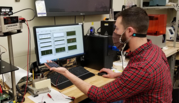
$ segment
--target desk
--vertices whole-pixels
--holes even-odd
[[[176,46],[174,49],[173,45],[173,42],[171,41],[167,41],[166,44],[168,46],[168,50],[164,51],[166,55],[170,66],[170,69],[172,81],[173,85],[174,84],[173,80],[174,82],[174,71],[175,67],[176,55],[179,50],[179,42],[176,42]]]
[[[173,42],[172,41],[168,41],[166,42],[167,46],[172,47],[173,46]],[[176,42],[176,48],[178,48],[179,49],[179,42]],[[176,58],[176,60],[179,60],[179,53],[177,53]],[[178,51],[179,51],[179,50],[178,50]]]
[[[76,98],[74,102],[75,103],[77,103],[87,98],[87,96],[79,90],[76,86],[72,85],[72,86],[66,88],[62,90],[59,90],[53,87],[52,88],[58,91],[59,91],[64,94],[68,96],[72,96]],[[85,80],[85,82],[87,82],[98,87],[101,87],[108,83],[112,82],[114,79],[105,78],[101,76],[96,75],[90,78]],[[25,100],[26,99],[24,103],[35,103],[29,99],[28,96],[31,94],[27,93],[25,96]],[[92,69],[84,67],[86,68],[84,69],[86,69],[91,72],[95,74],[96,74],[100,71]]]
[[[173,83],[174,79],[174,72],[175,66],[176,54],[179,50],[179,48],[170,47],[169,46],[167,50],[163,50],[163,51],[165,54],[168,60],[169,66],[170,66],[170,70],[172,82],[173,84],[174,82]]]
[[[72,86],[66,88],[62,90],[59,90],[53,87],[55,89],[68,96],[72,96],[76,98],[74,102],[75,103],[77,103],[87,98],[87,96],[79,90],[76,86],[72,85]],[[168,59],[171,70],[171,73],[172,79],[173,81],[174,72],[175,58],[177,51],[178,53],[179,48],[170,47],[169,46],[167,50],[163,50]],[[100,77],[102,76],[95,75],[95,76],[85,80],[87,82],[98,87],[101,87],[108,83],[112,82],[115,79],[111,79]],[[35,103],[29,99],[28,96],[31,95],[27,93],[25,96],[26,100],[25,103]],[[92,69],[84,67],[87,69],[87,70],[95,74],[99,73],[97,72],[99,71]]]

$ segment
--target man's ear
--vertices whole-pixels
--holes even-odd
[[[136,30],[132,27],[128,27],[127,34],[128,32],[130,38],[133,34],[134,33],[136,33]]]

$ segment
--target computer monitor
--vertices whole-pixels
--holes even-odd
[[[35,46],[37,61],[38,65],[42,65],[48,61],[46,60],[50,60],[54,61],[67,58],[76,57],[84,54],[84,50],[83,33],[83,24],[81,23],[77,24],[64,25],[46,26],[37,26],[33,28],[34,34]]]

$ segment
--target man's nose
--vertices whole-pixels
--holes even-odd
[[[114,33],[118,34],[117,33],[117,30],[115,29],[114,28]]]

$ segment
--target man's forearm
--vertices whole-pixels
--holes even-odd
[[[88,91],[92,85],[88,83],[87,83],[79,78],[68,71],[67,71],[64,73],[62,74],[67,78],[78,88],[84,93],[87,94],[88,92]]]
[[[119,77],[122,73],[115,73],[115,78]]]

